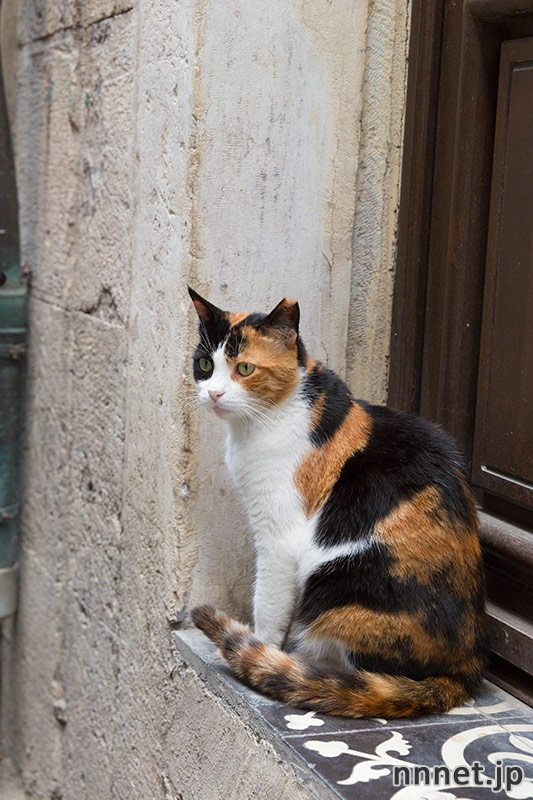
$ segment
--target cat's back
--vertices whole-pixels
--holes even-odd
[[[421,469],[431,469],[433,465],[444,464],[449,468],[463,470],[462,463],[456,447],[450,436],[436,424],[414,414],[393,409],[387,406],[372,404],[362,400],[355,400],[355,402],[367,412],[371,421],[372,435],[367,452],[367,457],[373,457],[378,462],[386,458],[388,462],[400,466],[416,465]]]
[[[427,506],[428,497],[432,497],[432,504],[440,508],[452,527],[476,528],[476,516],[472,499],[454,443],[448,435],[437,426],[417,416],[361,401],[354,401],[368,416],[369,434],[365,445],[347,458],[325,505],[323,517],[329,528],[342,521],[339,537],[350,535],[349,529],[356,527],[359,535],[371,532],[378,521],[409,505],[414,511],[418,505]],[[352,508],[351,520],[357,525],[346,525],[346,508]]]
[[[303,390],[311,409],[310,449],[296,477],[309,511],[320,512],[316,536],[319,544],[329,546],[371,535],[377,523],[408,504],[415,513],[417,505],[428,506],[428,499],[445,515],[450,526],[476,529],[476,517],[471,493],[467,485],[460,459],[452,439],[437,426],[415,415],[354,399],[341,379],[320,364],[315,364],[304,380]]]

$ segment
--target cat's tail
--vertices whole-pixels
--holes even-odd
[[[217,646],[238,677],[264,694],[298,708],[309,709],[335,715],[350,717],[379,717],[390,718],[409,717],[446,711],[468,700],[469,694],[463,683],[451,677],[431,677],[417,681],[406,677],[360,671],[321,670],[308,665],[274,646],[265,644],[256,639],[249,628],[210,606],[204,605],[194,609],[191,614],[192,620]]]

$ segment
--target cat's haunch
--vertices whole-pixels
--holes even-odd
[[[200,401],[226,421],[228,430],[226,462],[244,501],[257,552],[253,631],[207,605],[193,611],[193,620],[217,645],[238,676],[266,694],[296,706],[344,716],[404,717],[448,710],[468,698],[480,681],[486,653],[484,583],[475,506],[453,443],[441,429],[417,417],[354,399],[341,378],[308,356],[298,332],[299,310],[296,301],[283,299],[269,314],[225,313],[189,288],[200,322],[200,340],[192,361]],[[291,654],[282,649],[290,639]]]

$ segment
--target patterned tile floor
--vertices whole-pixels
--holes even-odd
[[[308,769],[315,785],[323,788],[325,797],[365,800],[488,800],[488,798],[522,800],[533,797],[533,710],[487,681],[474,700],[446,714],[410,720],[363,719],[353,720],[306,712],[267,699],[246,687],[236,680],[218,656],[212,644],[198,631],[184,631],[175,634],[177,646],[185,662],[194,668],[206,681],[210,689],[238,711],[256,732],[268,739],[284,757],[288,757],[301,768]],[[486,785],[474,785],[472,765],[477,762],[482,766],[477,770]],[[409,775],[407,785],[393,783],[395,767],[401,775]],[[437,780],[424,769],[435,765],[443,766]],[[415,767],[419,776],[415,783]]]

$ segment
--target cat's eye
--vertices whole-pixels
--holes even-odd
[[[199,359],[198,364],[199,367],[202,372],[207,373],[211,372],[213,369],[213,364],[212,360],[208,358],[203,357]]]
[[[253,373],[255,369],[255,365],[251,363],[243,362],[238,363],[236,368],[240,375],[246,377]]]

